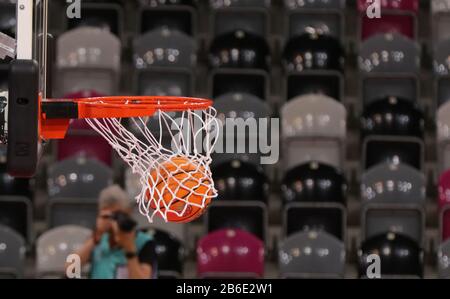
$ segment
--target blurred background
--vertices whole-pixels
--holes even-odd
[[[136,211],[139,227],[153,236],[159,264],[159,278],[231,277],[300,278],[364,278],[367,266],[366,255],[380,254],[382,277],[450,278],[450,1],[382,0],[381,18],[368,19],[366,0],[164,0],[82,1],[81,20],[66,17],[67,2],[62,0],[50,0],[49,30],[54,36],[51,73],[53,97],[71,98],[100,95],[168,95],[212,98],[220,117],[281,118],[281,160],[273,165],[260,165],[261,154],[215,154],[212,169],[219,196],[200,219],[188,224],[150,223]],[[5,173],[5,148],[0,148],[0,277],[39,278],[64,276],[64,258],[82,243],[94,228],[99,192],[113,183],[120,184],[132,199],[140,189],[139,181],[115,154],[106,141],[83,122],[73,122],[66,139],[48,145],[35,179],[14,179]],[[14,37],[16,24],[14,0],[0,0],[0,31]],[[7,90],[8,64],[0,65],[0,90]],[[241,138],[256,139],[261,136],[250,135]]]

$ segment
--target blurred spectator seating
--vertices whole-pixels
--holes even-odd
[[[91,90],[106,95],[117,94],[120,85],[121,55],[121,43],[118,37],[107,30],[94,27],[80,27],[67,32],[61,35],[57,40],[56,83],[58,87],[57,96],[62,96],[69,94],[87,90]]]
[[[374,3],[366,0],[358,0],[359,22],[359,29],[361,41],[379,33],[388,33],[397,32],[411,39],[416,39],[418,34],[418,26],[419,0],[387,0],[379,1],[380,6],[380,17],[371,16],[370,13],[374,14],[373,6],[374,8]]]
[[[264,244],[262,240],[247,232],[237,229],[228,229],[215,230],[199,240],[197,247],[197,273],[199,278],[214,278],[218,279],[229,278],[260,278],[264,277]]]
[[[181,241],[175,236],[163,230],[159,229],[150,228],[145,230],[153,239],[155,250],[157,257],[157,277],[161,279],[173,279],[182,278],[183,274],[184,262],[186,255],[185,249]]]
[[[25,255],[26,251],[25,242],[24,238],[14,231],[6,226],[0,225],[0,278],[10,279],[13,278],[23,278],[25,273]]]
[[[278,252],[278,258],[281,278],[344,278],[346,256],[344,243],[335,237],[323,231],[309,231],[305,232],[298,232],[291,235],[283,241]]]
[[[146,33],[136,38],[133,44],[135,73],[134,80],[134,90],[140,95],[159,95],[182,96],[192,96],[194,93],[194,74],[193,70],[196,64],[196,44],[194,39],[182,32],[161,28]]]
[[[91,230],[86,228],[72,225],[65,225],[54,228],[47,231],[38,238],[36,244],[37,257],[36,260],[36,267],[37,277],[44,278],[65,278],[66,276],[65,268],[67,257],[77,251],[92,234]],[[84,276],[87,274],[85,270]]]
[[[282,106],[280,114],[282,121],[282,137],[283,167],[284,172],[308,161],[317,161],[331,165],[338,169],[342,169],[345,157],[346,123],[347,115],[345,106],[333,99],[323,95],[312,95],[310,94],[294,98]]]
[[[423,244],[425,236],[425,214],[426,192],[426,183],[425,176],[417,170],[405,164],[382,163],[372,167],[364,173],[362,177],[361,194],[362,199],[361,216],[361,223],[362,239],[364,240],[388,231],[401,233],[413,239],[419,244]]]

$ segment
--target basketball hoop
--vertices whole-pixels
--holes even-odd
[[[145,97],[116,96],[78,99],[72,100],[42,100],[40,125],[41,137],[45,139],[64,138],[70,119],[84,119],[97,132],[105,138],[123,160],[140,178],[141,190],[136,199],[140,211],[151,223],[155,216],[162,217],[165,221],[180,222],[189,222],[200,216],[213,198],[217,196],[210,169],[212,151],[218,136],[218,122],[215,109],[211,107],[212,101],[203,99],[172,97]]]

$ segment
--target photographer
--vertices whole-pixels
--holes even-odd
[[[143,279],[147,279],[156,277],[156,256],[153,243],[151,237],[141,232],[135,232],[136,223],[131,217],[132,210],[130,205],[130,201],[127,195],[120,187],[115,185],[107,188],[101,192],[99,199],[99,211],[97,217],[97,221],[96,228],[91,238],[87,240],[77,253],[80,257],[82,265],[91,263],[90,278],[97,279],[113,279],[118,278]]]

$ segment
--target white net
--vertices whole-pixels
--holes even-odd
[[[175,113],[158,110],[152,117],[143,117],[123,119],[118,118],[86,119],[87,123],[107,140],[120,156],[131,168],[132,172],[138,175],[141,187],[136,198],[140,213],[147,217],[149,222],[153,222],[154,217],[162,217],[165,221],[182,222],[189,222],[199,217],[213,198],[217,196],[210,169],[211,159],[211,154],[218,137],[218,123],[215,109],[211,107],[207,109],[195,111],[189,110]]]

